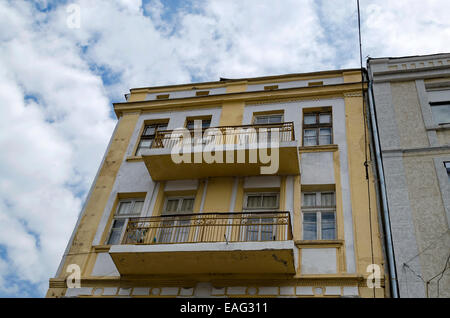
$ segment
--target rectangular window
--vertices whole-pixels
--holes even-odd
[[[107,245],[115,245],[120,243],[120,239],[123,233],[125,224],[127,219],[131,217],[139,217],[141,214],[144,202],[144,199],[140,198],[138,199],[131,199],[123,200],[119,201],[112,225],[109,237],[107,241]]]
[[[195,201],[194,197],[168,197],[166,200],[165,206],[161,215],[173,215],[166,220],[163,219],[158,237],[158,241],[161,243],[180,243],[188,241],[191,219],[189,216],[181,216],[184,214],[190,214],[193,212],[194,202]]]
[[[450,124],[450,101],[446,101],[448,102],[440,102],[430,103],[434,122],[438,125],[449,124]]]
[[[303,146],[308,146],[327,145],[332,144],[333,140],[332,129],[332,115],[331,111],[327,112],[316,112],[304,113],[303,120]]]
[[[160,124],[155,124],[147,125],[145,126],[141,136],[140,139],[136,152],[135,156],[139,156],[141,155],[143,150],[149,149],[152,148],[153,142],[155,138],[157,131],[167,130],[167,123],[158,123]]]
[[[266,124],[276,124],[283,123],[283,114],[272,114],[270,115],[258,115],[254,116],[254,123],[255,125]]]
[[[336,217],[335,212],[336,208],[335,197],[335,192],[313,192],[311,193],[303,193],[303,202],[302,206],[303,222],[303,240],[336,240]]]
[[[249,213],[246,217],[245,236],[245,241],[270,241],[275,240],[276,235],[274,225],[274,218],[269,214],[262,216]],[[279,208],[279,193],[256,193],[254,194],[247,194],[245,200],[244,211],[251,212],[255,212],[259,211],[264,212],[277,211]]]
[[[201,125],[202,129],[206,129],[210,127],[211,121],[211,119],[188,119],[186,122],[186,128],[190,130],[193,130],[195,127],[195,121],[201,121]]]

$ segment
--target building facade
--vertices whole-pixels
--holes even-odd
[[[378,220],[378,211],[372,161],[364,156],[369,152],[364,114],[361,74],[359,69],[239,79],[224,79],[214,82],[131,89],[124,102],[113,104],[118,122],[94,182],[55,277],[51,279],[47,297],[254,297],[384,297],[389,294]],[[75,281],[79,267],[80,285],[73,287]]]
[[[400,297],[450,297],[450,273],[449,269],[450,245],[450,103],[450,53],[433,55],[398,58],[377,58],[368,60],[368,70],[374,98],[373,103],[376,117],[390,220],[397,278]]]

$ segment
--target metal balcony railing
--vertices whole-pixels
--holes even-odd
[[[229,126],[224,126],[212,128],[206,128],[200,129],[202,137],[200,141],[193,129],[188,130],[191,143],[223,145],[227,144],[240,145],[258,144],[270,142],[273,135],[277,135],[278,142],[295,141],[294,122],[287,122],[285,123],[251,125]],[[181,140],[186,137],[180,130],[163,130],[156,133],[152,148],[171,148],[180,143]],[[208,130],[207,136],[203,136],[206,130]],[[186,145],[185,140],[182,144]]]
[[[292,240],[292,233],[290,216],[289,212],[270,211],[270,212],[213,213],[209,213],[174,215],[166,215],[154,217],[129,218],[126,230],[121,244],[174,244],[189,243],[222,242],[283,241]]]

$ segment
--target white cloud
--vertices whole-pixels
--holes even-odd
[[[115,123],[111,116],[111,101],[123,100],[123,94],[133,87],[216,80],[220,77],[242,77],[322,70],[345,67],[359,67],[355,2],[346,0],[285,0],[276,2],[263,0],[229,1],[205,0],[191,3],[179,2],[177,11],[164,1],[154,0],[142,4],[140,0],[92,1],[87,0],[75,1],[81,8],[81,24],[79,30],[67,27],[66,6],[54,1],[42,1],[36,5],[23,1],[0,2],[0,175],[0,295],[29,295],[22,283],[38,286],[35,295],[43,295],[49,279],[54,274],[81,207],[80,193],[86,193],[95,174]],[[365,54],[377,56],[410,55],[450,51],[450,23],[446,15],[450,10],[450,3],[445,0],[413,1],[361,0]],[[50,5],[49,12],[38,11]]]

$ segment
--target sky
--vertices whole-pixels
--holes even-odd
[[[106,0],[52,1],[0,0],[0,297],[44,297],[48,286],[48,279],[54,276],[64,251],[117,121],[112,109],[112,102],[123,102],[130,88],[217,80],[221,77],[237,78],[360,67],[356,0],[202,0],[192,1],[170,0]],[[364,60],[368,57],[403,56],[450,52],[450,0],[361,0],[363,51]]]

